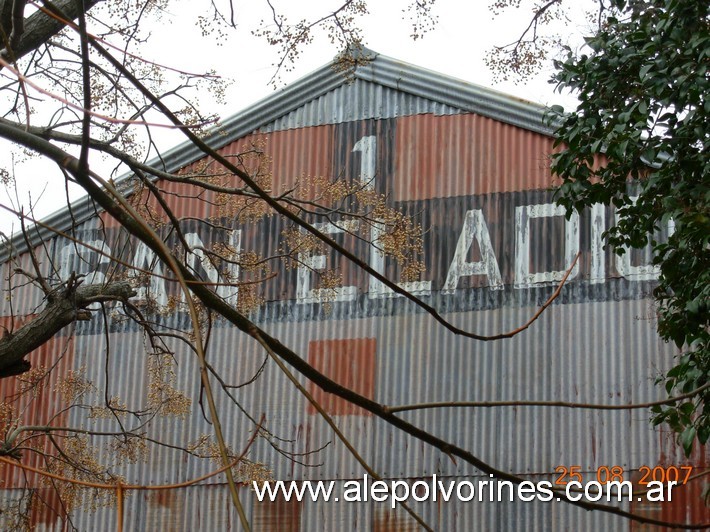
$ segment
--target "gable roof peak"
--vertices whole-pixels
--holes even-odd
[[[406,94],[429,100],[466,113],[474,113],[532,131],[548,135],[553,131],[544,121],[545,107],[500,92],[388,57],[358,44],[349,47],[342,53],[323,66],[228,118],[204,138],[214,148],[219,148],[262,128],[328,93],[357,80],[369,82]],[[95,206],[86,196],[45,218],[45,224],[63,231],[96,215]],[[161,154],[147,163],[168,172],[172,172],[202,157],[203,153],[193,144],[186,142]],[[4,262],[11,256],[25,252],[29,248],[21,233],[16,233],[0,249],[0,262]],[[32,246],[42,239],[48,239],[55,235],[46,227],[37,224],[31,231]],[[132,173],[118,177],[117,183],[129,186]]]

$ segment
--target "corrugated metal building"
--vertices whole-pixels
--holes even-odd
[[[556,303],[529,329],[511,339],[485,343],[452,335],[414,304],[393,294],[333,252],[323,260],[343,272],[343,287],[325,310],[316,276],[286,267],[260,288],[264,303],[251,315],[258,324],[333,379],[385,405],[449,401],[550,401],[620,405],[664,399],[653,380],[671,365],[676,351],[657,337],[651,292],[656,274],[643,251],[618,257],[602,247],[601,233],[614,222],[614,210],[601,206],[567,220],[554,202],[547,158],[553,148],[542,107],[378,55],[346,76],[326,66],[232,118],[209,141],[225,155],[238,153],[258,142],[270,157],[274,191],[285,190],[300,176],[330,176],[367,181],[424,228],[424,274],[410,288],[454,325],[483,335],[506,331],[522,325],[548,298],[579,251],[580,258]],[[687,461],[669,433],[650,427],[648,410],[606,410],[510,406],[490,408],[427,409],[401,413],[403,418],[466,449],[493,466],[534,480],[559,478],[559,467],[578,467],[587,479],[595,479],[600,467],[621,466],[628,478],[638,480],[645,467],[695,465],[694,474],[708,472],[707,451],[701,448]],[[276,480],[361,480],[363,469],[303,397],[294,390],[276,366],[268,363],[255,383],[233,391],[240,408],[218,393],[226,439],[236,450],[247,441],[253,426],[241,411],[258,419],[263,412],[268,427],[298,459],[288,460],[261,438],[256,440],[248,458],[269,465]],[[135,326],[99,313],[91,321],[68,328],[30,358],[37,364],[57,363],[55,376],[82,369],[95,386],[84,401],[101,405],[104,396],[118,395],[133,409],[145,403],[149,389],[143,334]],[[330,397],[303,380],[364,458],[381,476],[414,482],[436,474],[441,480],[487,480],[475,467],[449,457],[344,401]],[[561,530],[638,529],[638,524],[608,513],[590,512],[561,502],[439,502],[412,502],[412,507],[434,530]],[[418,527],[408,514],[378,503],[295,502],[259,503],[248,486],[240,491],[254,530],[407,530]],[[127,530],[227,530],[240,527],[221,476],[202,485],[173,491],[132,494],[126,501]],[[232,232],[217,231],[199,221],[215,214],[211,195],[190,197],[183,185],[158,182],[194,244],[233,240],[245,252],[274,253],[285,222],[268,216],[246,226],[232,222]],[[28,482],[47,503],[33,506],[31,523],[41,529],[63,529],[68,518],[78,530],[109,530],[115,527],[115,507],[65,512],[46,486],[15,469],[2,467],[5,500],[18,499]],[[108,215],[95,216],[92,204],[83,200],[45,222],[97,248],[141,266],[149,264]],[[183,420],[156,418],[148,428],[148,436],[182,443],[195,441],[212,429],[199,413],[200,390],[194,357],[184,346],[175,345],[177,387],[192,399],[192,413]],[[233,383],[245,382],[259,372],[265,355],[255,342],[224,322],[217,322],[210,334],[210,362]],[[213,470],[214,462],[186,458],[180,451],[157,447],[146,461],[115,471],[133,483],[156,484],[188,480]],[[6,327],[14,316],[32,314],[43,305],[42,294],[12,274],[18,262],[29,263],[25,240],[16,238],[3,252],[1,313]],[[85,409],[68,410],[51,385],[18,406],[32,422],[109,432],[117,429],[115,420],[90,418]],[[672,503],[626,502],[621,508],[653,518],[678,522],[710,521],[702,496],[709,483],[701,477],[678,490]],[[100,282],[111,268],[110,260],[70,240],[41,229],[33,234],[65,275],[74,270]],[[167,171],[193,168],[202,156],[193,146],[181,146],[164,155]],[[375,268],[397,280],[400,272],[366,245],[347,243],[347,237],[333,232]],[[0,381],[5,402],[22,386],[14,378]],[[163,317],[165,326],[186,327],[184,312]],[[178,294],[175,288],[157,280],[149,289],[160,295]],[[42,460],[29,453],[27,463],[41,466]]]

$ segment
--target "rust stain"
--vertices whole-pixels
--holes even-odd
[[[58,491],[53,488],[44,488],[35,490],[32,494],[30,520],[30,529],[33,530],[40,525],[54,525],[58,521],[63,522],[67,515],[67,509],[61,499]]]
[[[146,493],[145,497],[148,504],[146,508],[145,521],[145,529],[150,530],[160,530],[164,532],[176,532],[184,530],[185,511],[186,497],[189,490],[181,489],[177,489],[171,490],[168,489],[155,492]]]
[[[710,509],[707,504],[705,495],[710,487],[706,476],[690,480],[687,484],[674,487],[672,491],[672,500],[665,502],[633,501],[630,509],[632,513],[646,517],[661,520],[666,522],[679,524],[706,523],[710,515]],[[636,531],[671,532],[671,528],[631,522],[629,530]],[[693,476],[709,472],[710,468],[693,468]],[[641,474],[635,473],[632,477],[635,486]]]
[[[173,508],[176,503],[175,493],[171,490],[159,490],[148,493],[148,502],[153,505],[155,505],[166,508]]]
[[[676,442],[674,434],[666,430],[661,430],[659,434],[661,451],[657,464],[646,464],[653,472],[645,480],[657,480],[665,482],[676,478],[661,478],[669,469],[692,465],[691,480],[672,489],[672,500],[664,502],[635,501],[631,503],[631,511],[637,514],[672,523],[698,523],[707,522],[710,518],[710,483],[708,475],[710,471],[710,448],[706,446],[695,445],[690,457],[686,458],[681,448]],[[659,532],[671,531],[666,527],[652,526],[633,522],[630,530]],[[643,474],[635,471],[631,479],[635,486]],[[654,468],[658,468],[658,475],[655,474]],[[681,470],[681,480],[684,475]]]
[[[300,526],[302,507],[302,503],[294,499],[290,501],[280,498],[275,501],[265,501],[255,503],[252,525],[252,530],[256,531],[270,532],[274,531],[285,532],[300,532]]]
[[[414,532],[420,529],[418,523],[408,515],[406,515],[402,509],[381,509],[377,508],[373,514],[372,532]]]

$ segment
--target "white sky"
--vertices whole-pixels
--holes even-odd
[[[492,46],[506,44],[514,40],[530,20],[527,9],[512,10],[494,19],[487,6],[493,0],[437,0],[434,10],[439,20],[437,28],[418,41],[412,41],[410,22],[402,19],[402,10],[410,0],[370,0],[371,14],[362,18],[365,45],[375,51],[403,61],[543,104],[559,103],[564,99],[547,82],[550,70],[521,85],[510,82],[494,84],[492,73],[484,63],[485,54]],[[205,8],[207,1],[172,0],[169,5],[171,17],[165,16],[152,30],[151,45],[142,51],[148,59],[184,70],[198,72],[214,69],[222,76],[234,81],[227,93],[227,106],[218,106],[208,97],[200,102],[202,108],[226,118],[274,92],[274,88],[268,84],[275,71],[273,64],[277,61],[277,50],[251,34],[261,19],[269,19],[270,11],[263,0],[237,0],[237,14],[238,30],[227,31],[227,38],[219,45],[215,36],[202,37],[195,23],[200,7]],[[19,162],[14,156],[19,198],[26,205],[30,194],[35,205],[35,215],[40,218],[64,206],[66,202],[65,186],[61,174],[46,161]],[[336,55],[336,48],[330,44],[325,35],[321,35],[305,51],[291,72],[281,74],[283,85],[305,75],[331,60]],[[273,4],[293,16],[292,20],[324,12],[340,3],[332,0],[310,0],[306,2],[280,1],[274,0]],[[17,220],[7,212],[0,210],[0,230],[8,234],[18,229]],[[177,133],[161,130],[159,143],[164,148],[172,147],[185,139]],[[0,166],[11,171],[13,161],[9,144],[3,142],[0,146]],[[112,169],[97,158],[89,160],[93,169],[104,175]],[[6,195],[0,192],[0,202],[7,203]],[[71,191],[71,198],[78,197],[80,191]],[[308,13],[304,13],[303,4],[308,4]],[[15,191],[11,191],[14,204]]]

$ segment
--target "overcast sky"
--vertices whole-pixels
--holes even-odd
[[[514,40],[529,22],[529,11],[525,9],[512,10],[494,19],[488,8],[489,0],[437,0],[433,11],[438,17],[438,26],[423,38],[415,41],[410,38],[411,24],[403,18],[402,10],[408,1],[390,0],[386,2],[370,0],[371,13],[361,19],[366,46],[375,51],[397,59],[481,85],[494,88],[521,98],[545,104],[571,102],[553,93],[553,87],[547,83],[550,70],[522,84],[510,82],[494,84],[493,74],[484,63],[485,54],[492,46],[506,44]],[[142,52],[149,59],[185,70],[199,72],[211,69],[234,82],[227,91],[227,105],[218,105],[208,97],[201,102],[202,107],[225,118],[278,90],[268,84],[275,72],[274,64],[278,58],[277,51],[250,33],[271,13],[266,5],[258,0],[236,2],[238,29],[228,31],[225,39],[201,35],[195,24],[198,8],[206,5],[207,1],[172,0],[169,4],[170,13],[152,28],[151,45]],[[19,196],[26,204],[29,192],[35,202],[41,194],[34,213],[40,218],[63,207],[65,194],[62,176],[45,161],[16,163]],[[304,53],[291,72],[282,72],[280,87],[309,73],[332,59],[338,50],[322,34]],[[316,15],[338,5],[338,1],[314,0],[299,2],[273,0],[273,4],[295,20],[302,17]],[[9,213],[0,212],[0,229],[7,234],[19,227]],[[185,140],[178,133],[163,133],[160,143],[165,149]],[[9,145],[0,143],[0,165],[10,171],[11,163]],[[104,174],[110,170],[100,159],[90,161],[93,168]],[[308,4],[308,14],[303,12],[303,4]],[[71,191],[72,199],[80,192]]]

